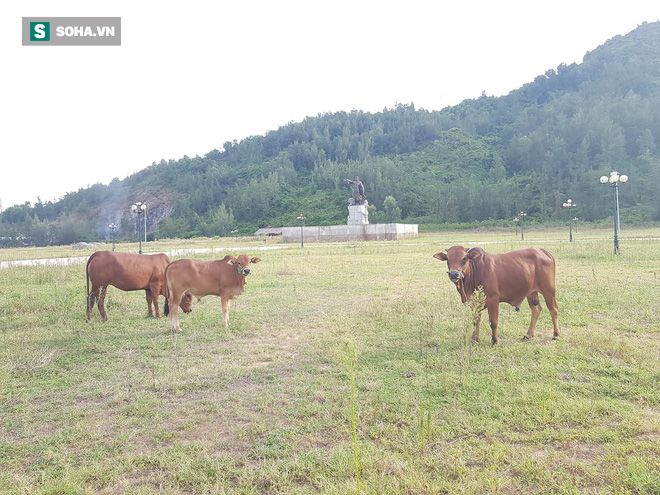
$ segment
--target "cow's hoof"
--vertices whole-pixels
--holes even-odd
[[[531,339],[526,335],[524,336],[523,336],[521,340],[524,342],[525,341],[527,341]]]
[[[494,346],[498,344],[498,340],[492,340],[492,345]]]
[[[557,341],[555,340],[559,340],[559,336],[554,336],[553,335],[552,340]]]

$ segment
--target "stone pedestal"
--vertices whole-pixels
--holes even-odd
[[[403,224],[395,223],[393,224],[373,224],[351,225],[321,226],[306,226],[302,228],[305,242],[330,242],[353,241],[367,241],[372,240],[376,241],[395,240],[416,237],[418,236],[418,224]],[[284,227],[279,229],[285,241],[299,243],[301,242],[301,228],[297,226],[295,227]]]
[[[347,221],[347,225],[365,225],[369,224],[368,217],[368,209],[367,205],[362,204],[360,205],[349,205],[348,207],[349,213]]]

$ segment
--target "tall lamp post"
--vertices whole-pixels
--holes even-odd
[[[572,233],[573,231],[572,227],[573,225],[573,220],[577,220],[577,218],[574,218],[570,220],[569,225],[569,242],[573,242],[573,237]],[[563,202],[563,207],[569,210],[570,212],[570,208],[577,206],[575,203],[573,203],[571,199],[568,199],[564,204]]]
[[[528,214],[523,211],[522,210],[519,214],[520,219],[521,233],[521,240],[524,240],[524,223],[523,221],[525,216]]]
[[[574,230],[575,232],[579,231],[577,229],[577,222],[579,219],[578,217],[574,217],[573,219],[572,217],[571,224],[572,230]]]
[[[131,211],[137,214],[137,230],[139,242],[139,254],[142,254],[142,245],[141,224],[140,217],[142,213],[146,211],[146,204],[142,204],[141,202],[137,202],[131,206]]]
[[[109,226],[111,234],[112,244],[112,250],[114,253],[115,249],[115,231],[117,227],[114,223],[110,223]]]
[[[144,208],[144,241],[146,245],[147,239],[147,208],[145,203]]]
[[[618,191],[619,185],[625,184],[628,180],[628,175],[621,175],[616,171],[612,171],[609,177],[605,176],[600,176],[600,183],[606,185],[611,185],[615,191],[615,204],[614,227],[614,254],[620,254],[619,243],[620,226],[619,203],[619,195]]]
[[[304,248],[304,236],[303,231],[304,227],[304,223],[306,219],[306,218],[302,213],[301,215],[297,217],[297,220],[301,221],[301,248]]]

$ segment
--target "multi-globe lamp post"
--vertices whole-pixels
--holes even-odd
[[[115,232],[117,227],[116,224],[112,223],[110,223],[109,226],[111,235],[112,243],[112,250],[114,253],[115,249]]]
[[[606,185],[611,185],[615,191],[615,204],[614,227],[614,254],[620,254],[619,244],[620,224],[619,194],[618,191],[619,185],[625,184],[628,180],[628,175],[619,174],[617,171],[612,171],[609,176],[600,176],[600,183]]]
[[[569,222],[569,242],[573,242],[573,221],[574,221],[578,220],[576,216],[575,218],[572,218]],[[569,199],[568,199],[562,206],[570,212],[571,208],[576,206],[577,205],[571,201],[573,200]]]
[[[131,206],[131,211],[137,214],[137,231],[139,242],[139,254],[142,254],[142,244],[141,227],[141,223],[140,219],[142,213],[146,211],[147,205],[140,202],[137,202]],[[145,222],[146,224],[146,219]]]

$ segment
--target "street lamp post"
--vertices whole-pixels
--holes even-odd
[[[572,242],[572,233],[574,229],[577,233],[577,224],[574,223],[577,222],[579,220],[578,217],[573,217],[575,218],[572,218],[569,226],[570,238],[569,240]],[[572,226],[575,224],[575,227]]]
[[[137,231],[139,243],[139,254],[142,254],[142,243],[141,226],[140,217],[142,213],[146,211],[146,204],[139,202],[137,202],[131,206],[131,211],[137,214]]]
[[[528,214],[523,211],[522,210],[519,214],[520,218],[521,234],[521,240],[524,240],[524,223],[523,221],[525,216]]]
[[[114,223],[110,223],[109,226],[111,234],[112,244],[112,250],[114,253],[115,249],[115,231],[117,227]]]
[[[577,218],[574,218],[569,221],[569,242],[573,242],[573,236],[572,234],[573,230],[572,228],[573,224],[573,220],[577,220]],[[577,204],[573,203],[571,199],[568,199],[564,204],[563,202],[563,207],[569,209],[569,211],[571,207],[575,207],[576,205]]]
[[[147,208],[145,203],[144,208],[144,241],[146,245],[147,239]]]
[[[301,248],[304,248],[304,235],[303,231],[304,227],[304,222],[306,219],[306,218],[302,213],[301,215],[297,217],[297,220],[301,221]]]
[[[620,254],[619,244],[620,224],[619,195],[618,191],[619,185],[625,184],[628,180],[628,175],[621,175],[616,171],[612,171],[609,177],[605,176],[600,176],[600,183],[606,185],[608,184],[614,187],[615,193],[615,204],[614,227],[614,254]]]

